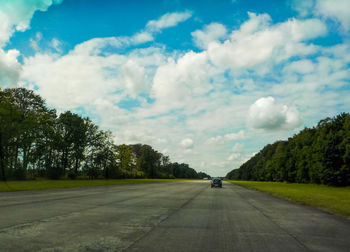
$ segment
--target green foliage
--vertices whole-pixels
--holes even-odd
[[[230,179],[241,180],[270,181],[280,181],[304,183],[311,183],[342,186],[350,185],[350,115],[345,112],[333,118],[327,118],[320,121],[316,127],[310,129],[306,128],[299,133],[286,141],[280,141],[267,145],[258,153],[239,168],[228,173],[226,177]]]
[[[211,178],[211,176],[203,172],[198,172],[198,178],[201,179],[207,178]]]
[[[32,179],[38,177],[53,179],[68,178],[72,179],[83,178],[95,179],[100,178],[112,179],[121,178],[198,178],[197,172],[186,164],[171,163],[169,157],[155,150],[151,146],[139,144],[133,145],[116,145],[113,141],[112,133],[108,131],[103,131],[88,118],[84,118],[69,111],[63,113],[57,116],[56,111],[47,108],[43,99],[32,91],[21,88],[0,90],[0,179],[4,180],[11,179]]]

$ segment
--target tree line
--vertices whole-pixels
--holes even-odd
[[[345,186],[350,185],[350,115],[347,113],[341,113],[337,117],[322,119],[315,128],[306,128],[286,141],[278,141],[272,144],[268,144],[258,153],[238,168],[228,173],[226,177],[230,179],[243,180],[266,181],[281,181],[303,183],[311,183],[340,186]]]
[[[209,176],[204,173],[198,173],[187,164],[172,163],[169,157],[155,150],[151,146],[143,144],[125,145],[126,144],[116,145],[113,141],[111,132],[102,130],[88,118],[84,118],[69,111],[57,115],[56,111],[47,107],[43,99],[32,91],[24,88],[15,88],[11,89],[0,90],[0,179],[32,179],[38,177],[53,179],[70,178],[87,178],[91,179],[104,178],[200,178]]]

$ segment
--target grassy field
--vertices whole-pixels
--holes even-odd
[[[332,187],[323,185],[307,184],[288,183],[278,182],[264,182],[242,181],[229,181],[229,182],[261,191],[296,202],[298,203],[315,207],[325,210],[332,213],[350,217],[350,187]]]
[[[90,186],[97,186],[114,185],[129,184],[150,183],[163,182],[180,181],[184,181],[184,179],[140,179],[112,179],[110,180],[44,180],[22,181],[16,181],[0,182],[0,191],[12,191],[35,190],[47,189],[62,188],[70,188]]]

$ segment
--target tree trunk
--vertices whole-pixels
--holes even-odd
[[[23,169],[26,173],[27,167],[27,150],[24,146],[23,151],[23,165],[22,163],[23,167]]]
[[[108,169],[106,159],[104,162],[105,177],[107,179],[109,179]]]
[[[75,163],[75,174],[77,177],[78,174],[78,170],[79,160],[80,159],[76,158]]]
[[[0,134],[0,168],[1,176],[4,182],[5,181],[6,181],[5,167],[4,160],[4,155],[3,146],[2,139],[3,137],[1,133]]]

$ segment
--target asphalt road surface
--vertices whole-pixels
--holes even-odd
[[[316,209],[299,205],[258,192],[224,182],[223,188],[211,188],[208,181],[197,182],[176,182],[67,189],[54,190],[0,193],[0,251],[69,251],[202,251],[333,251],[350,251],[350,219],[332,215]]]

